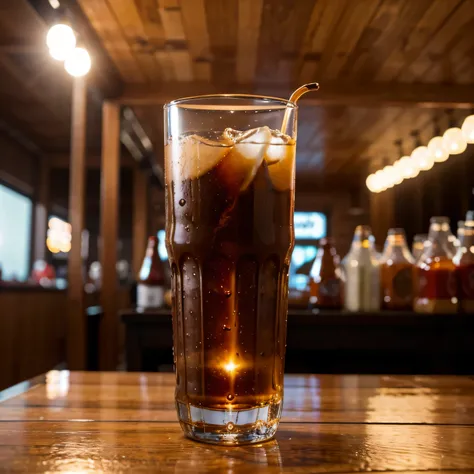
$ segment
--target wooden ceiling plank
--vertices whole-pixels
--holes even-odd
[[[207,28],[209,35],[211,50],[213,59],[211,67],[213,82],[217,84],[226,84],[235,82],[236,70],[237,42],[237,38],[238,0],[229,0],[225,2],[221,0],[205,0],[205,5]]]
[[[301,51],[306,30],[311,18],[313,7],[312,2],[295,2],[291,0],[281,0],[277,2],[273,0],[264,0],[258,49],[257,72],[257,81],[276,82],[287,82],[284,76],[290,75],[291,81],[297,80],[296,59]],[[275,71],[275,64],[279,65],[280,71]],[[278,72],[282,72],[283,76],[279,76]]]
[[[105,48],[117,67],[121,75],[126,82],[136,83],[145,82],[145,77],[131,51],[129,46],[120,29],[105,0],[79,0],[79,4],[87,17],[89,21],[98,34]]]
[[[303,40],[299,56],[298,54],[297,68],[299,68],[299,80],[302,84],[316,80],[313,75],[316,69],[317,62],[311,54],[312,53],[313,39],[322,26],[322,21],[324,12],[327,5],[327,0],[322,0],[315,2]]]
[[[333,31],[335,27],[339,22],[344,12],[348,6],[348,0],[326,0],[321,13],[321,17],[319,22],[315,24],[310,47],[301,72],[303,83],[307,80],[320,80],[321,76],[319,72],[319,67]],[[319,15],[316,11],[315,15]]]
[[[400,1],[396,3],[397,8],[389,8],[386,14],[387,19],[382,16],[377,18],[377,20],[374,24],[374,28],[377,32],[378,37],[361,58],[351,72],[358,80],[369,80],[374,77],[390,55],[390,53],[400,45],[405,43],[407,38],[413,30],[431,4],[433,0],[418,0],[414,2],[411,0],[405,0],[404,2]]]
[[[205,10],[204,0],[181,0],[181,11],[186,39],[188,43],[193,63],[194,76],[197,81],[210,81],[211,77],[210,54],[210,42],[207,28]],[[238,5],[246,2],[244,1]]]
[[[159,12],[165,35],[166,40],[170,42],[185,42],[186,38],[181,11],[179,8],[166,7],[166,0],[159,0]],[[189,82],[194,79],[193,64],[190,52],[186,49],[180,50],[175,50],[169,47],[166,51],[174,70],[174,77],[179,81]]]
[[[432,3],[401,45],[393,50],[377,73],[376,80],[383,81],[389,81],[395,79],[407,63],[413,62],[431,39],[441,27],[448,17],[461,2],[463,0],[437,0]]]
[[[238,27],[237,62],[236,66],[237,74],[237,81],[244,84],[254,82],[257,69],[258,47],[263,5],[263,0],[240,0],[238,7]]]
[[[380,0],[360,0],[357,2],[353,2],[348,5],[336,27],[335,27],[323,53],[322,59],[318,67],[317,72],[326,80],[333,80],[338,77],[346,62],[359,41],[366,27],[379,7]]]
[[[140,14],[136,6],[135,2],[128,0],[107,0],[108,7],[114,16],[118,25],[119,25],[133,55],[140,66],[146,78],[150,81],[156,81],[162,79],[161,69],[157,60],[154,56],[152,48],[156,48],[158,46],[163,47],[164,39],[159,46],[154,42],[152,43],[145,31]]]
[[[455,38],[461,29],[470,23],[474,16],[474,9],[471,0],[464,0],[449,16],[443,25],[431,39],[418,56],[409,64],[405,66],[397,77],[397,79],[403,82],[418,80],[422,79],[428,73],[430,68],[433,63],[432,58],[441,56],[446,53],[448,44]]]

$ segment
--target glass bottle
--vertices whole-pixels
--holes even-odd
[[[412,254],[415,261],[416,262],[419,260],[424,250],[425,244],[426,243],[428,239],[428,235],[426,234],[416,234],[413,239],[412,250]]]
[[[350,311],[378,311],[380,308],[380,269],[374,244],[375,240],[370,227],[366,225],[361,225],[356,227],[350,251],[346,256],[343,262],[346,278],[344,296],[344,304],[346,309]]]
[[[384,309],[395,310],[411,310],[413,303],[413,273],[414,259],[409,250],[407,244],[404,230],[399,228],[389,229],[380,264],[382,295],[382,305]]]
[[[416,266],[414,310],[421,313],[456,313],[458,304],[456,296],[455,266],[452,260],[453,256],[448,238],[450,234],[449,221],[448,217],[432,217],[430,221],[430,228],[428,236],[428,241],[424,251]]]
[[[463,312],[474,312],[474,211],[468,211],[462,232],[459,234],[460,238],[460,244],[456,254],[453,259],[456,269],[458,296],[460,307]]]
[[[158,239],[154,236],[150,236],[148,240],[148,244],[145,256],[139,275],[137,286],[137,307],[144,309],[158,308],[162,306],[164,301],[164,275],[163,266],[158,253]]]
[[[320,240],[317,254],[310,272],[310,303],[318,308],[325,309],[339,309],[342,307],[343,277],[340,265],[340,258],[335,247],[333,239],[329,238],[324,238]]]
[[[458,227],[457,232],[457,236],[458,246],[459,246],[463,237],[464,233],[465,221],[461,220],[457,222]]]

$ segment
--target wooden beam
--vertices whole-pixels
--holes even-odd
[[[100,345],[99,364],[101,370],[116,370],[118,359],[118,326],[117,287],[118,283],[116,271],[117,253],[119,195],[120,145],[120,105],[105,101],[103,106],[102,123],[102,161],[101,184],[101,238],[100,259],[102,271],[101,303],[104,313],[100,329]]]
[[[68,299],[67,350],[68,369],[73,370],[84,370],[86,365],[86,327],[84,293],[83,264],[81,248],[82,244],[82,232],[84,228],[85,216],[85,167],[87,86],[85,78],[75,78],[73,84],[72,109],[70,174],[69,193],[69,218],[71,225],[72,245],[68,259]]]
[[[474,106],[474,90],[471,85],[462,85],[390,83],[386,82],[368,83],[329,82],[321,84],[321,89],[316,93],[308,94],[301,100],[307,105],[338,105],[371,107],[392,106],[420,107],[429,108],[470,108]],[[174,82],[151,85],[130,85],[125,87],[123,94],[116,99],[117,103],[130,106],[163,104],[178,98],[199,95],[221,93],[250,93],[287,98],[298,85],[291,87],[277,87],[273,84],[260,84],[255,86],[239,84],[230,84],[223,88],[204,82],[178,83]]]
[[[135,169],[134,172],[133,195],[133,233],[132,238],[133,244],[132,257],[133,263],[132,261],[133,275],[138,275],[145,253],[146,248],[147,236],[148,208],[148,181],[147,177],[143,171],[139,169]]]

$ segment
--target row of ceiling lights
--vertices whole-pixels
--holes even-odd
[[[91,67],[91,59],[87,50],[81,47],[77,47],[77,40],[76,35],[71,27],[64,23],[59,23],[51,27],[47,33],[46,42],[51,56],[55,59],[60,61],[64,61],[65,70],[71,75],[75,77],[80,77],[86,75],[89,71]]]
[[[463,153],[466,149],[468,143],[474,143],[474,114],[469,116],[465,119],[461,128],[453,126],[446,130],[442,136],[436,136],[430,140],[427,146],[420,146],[418,132],[414,133],[417,140],[417,146],[413,151],[410,156],[403,156],[392,165],[386,166],[382,169],[368,176],[366,180],[366,185],[371,192],[377,193],[382,192],[399,184],[404,180],[416,177],[421,171],[425,171],[431,169],[435,163],[446,161],[450,155],[455,155]]]

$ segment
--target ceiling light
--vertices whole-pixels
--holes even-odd
[[[463,137],[467,143],[474,143],[474,114],[469,116],[464,120],[464,121],[461,129]]]
[[[418,169],[423,171],[428,170],[432,168],[434,164],[434,160],[430,152],[426,146],[419,146],[414,149],[411,155],[412,160],[413,160],[415,165]]]
[[[452,127],[445,131],[443,138],[443,146],[446,151],[450,154],[455,155],[463,153],[467,149],[467,144],[462,132],[460,128],[456,127]]]
[[[89,71],[91,67],[91,59],[87,50],[83,48],[75,48],[70,55],[66,58],[65,63],[65,68],[67,72],[71,75],[75,77],[80,77],[86,75]]]
[[[446,161],[449,157],[449,153],[445,149],[443,145],[443,139],[441,136],[437,136],[432,138],[428,144],[427,147],[431,154],[435,162],[442,162]]]
[[[76,37],[71,27],[66,24],[56,24],[49,29],[46,39],[46,43],[53,58],[57,60],[65,60],[74,49],[76,45]]]

